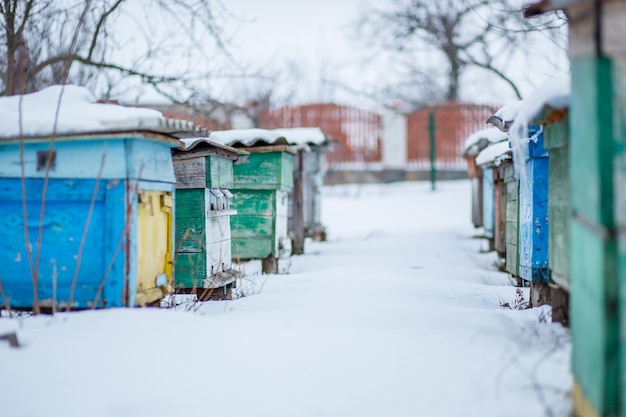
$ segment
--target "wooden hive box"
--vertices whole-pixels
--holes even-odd
[[[519,278],[519,253],[518,249],[519,233],[519,181],[515,174],[513,160],[501,166],[502,175],[506,193],[505,218],[505,270],[511,274],[515,278]]]
[[[156,111],[98,103],[85,88],[67,85],[51,87],[29,95],[3,98],[2,111],[20,108],[21,117],[18,122],[17,111],[1,116],[0,153],[0,260],[6,266],[0,274],[3,290],[2,305],[22,309],[75,309],[146,305],[156,303],[172,290],[174,172],[170,150],[181,143],[175,136],[194,131],[193,123],[165,119]]]
[[[529,126],[528,130],[530,138],[528,145],[527,152],[524,156],[525,175],[521,175],[519,194],[519,240],[518,244],[519,256],[519,276],[528,282],[549,283],[548,252],[549,234],[548,225],[548,187],[549,151],[543,147],[543,136],[539,126]]]
[[[265,272],[278,272],[277,259],[286,258],[291,254],[291,242],[288,232],[288,196],[293,187],[293,174],[294,152],[289,146],[283,145],[274,146],[259,146],[243,149],[250,152],[249,163],[235,166],[234,171],[233,200],[232,206],[237,212],[231,222],[233,245],[233,258],[239,260],[262,259],[266,261],[264,267]]]
[[[163,135],[150,133],[135,132],[129,133],[82,135],[55,138],[54,149],[50,150],[50,138],[35,138],[24,140],[22,146],[16,141],[3,141],[0,146],[0,215],[4,224],[0,229],[0,260],[6,265],[1,275],[5,294],[13,308],[33,308],[34,291],[31,277],[35,274],[38,281],[37,294],[41,307],[58,308],[80,308],[146,305],[157,301],[171,291],[173,238],[172,229],[174,178],[170,149],[178,145],[179,140]],[[51,165],[47,175],[43,167],[47,160]],[[44,215],[40,214],[45,193]],[[27,240],[33,248],[29,257]]]
[[[601,416],[626,415],[626,306],[624,287],[626,280],[626,169],[626,122],[624,81],[625,75],[626,47],[623,38],[623,23],[626,18],[626,1],[601,0],[593,2],[575,0],[538,2],[528,7],[525,14],[531,16],[559,8],[565,9],[568,18],[569,53],[571,61],[571,96],[569,102],[569,182],[570,186],[569,235],[569,279],[571,298],[570,308],[574,383],[573,393],[574,413],[580,416]]]
[[[319,241],[326,241],[326,227],[323,225],[321,217],[322,193],[322,189],[324,178],[326,171],[326,153],[328,150],[328,145],[311,145],[311,152],[304,156],[304,213],[305,235]]]
[[[238,274],[232,267],[231,233],[230,226],[231,216],[237,212],[231,208],[233,179],[233,164],[243,152],[205,139],[186,139],[184,148],[175,150],[173,156],[176,179],[176,236],[175,287],[177,291],[197,294],[199,299],[228,298]]]
[[[285,138],[289,144],[294,146],[297,152],[294,158],[293,169],[293,187],[289,201],[289,208],[288,231],[292,241],[291,246],[293,255],[304,253],[305,238],[309,237],[319,240],[325,240],[326,232],[321,222],[321,189],[325,172],[325,153],[328,149],[329,142],[326,136],[319,128],[313,127],[301,128],[294,128],[274,129],[274,133]]]
[[[463,155],[467,162],[468,175],[471,185],[471,217],[473,225],[477,228],[483,226],[483,171],[476,162],[477,155],[483,150],[491,144],[499,142],[506,139],[506,133],[501,131],[498,128],[492,127],[477,131],[468,136],[464,146]]]

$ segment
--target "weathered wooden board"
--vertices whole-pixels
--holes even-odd
[[[206,188],[225,188],[229,189],[233,187],[233,180],[234,176],[233,169],[233,163],[231,160],[217,156],[211,156],[206,158]]]
[[[152,290],[172,283],[173,249],[173,202],[172,193],[148,190],[140,190],[138,198],[137,264],[136,295],[140,304],[148,303],[154,301],[148,294]]]
[[[549,264],[552,280],[562,288],[569,291],[570,284],[569,273],[569,245],[570,235],[569,231],[571,207],[570,200],[569,167],[569,148],[567,144],[569,135],[568,120],[566,117],[557,123],[547,124],[544,129],[544,144],[550,151],[549,174],[549,196],[548,203],[550,223],[549,242]]]
[[[482,194],[483,224],[484,236],[493,242],[494,234],[495,219],[494,208],[494,191],[493,172],[493,168],[489,167],[483,167],[482,174]]]
[[[99,178],[104,179],[138,179],[171,183],[175,182],[171,158],[170,146],[159,140],[149,140],[139,135],[100,135],[88,137],[57,138],[52,149],[54,153],[54,166],[48,172],[48,178],[64,179],[68,178],[85,179]],[[0,145],[0,178],[22,178],[22,160],[25,178],[44,178],[47,174],[41,163],[43,157],[49,153],[51,146],[49,141],[25,142],[23,160],[20,156],[20,147],[18,143]]]
[[[276,257],[288,256],[291,252],[290,240],[288,236],[287,225],[287,205],[288,199],[287,192],[274,190],[234,190],[233,203],[232,207],[237,210],[237,214],[231,218],[231,227],[233,246],[232,253],[233,259],[262,259],[272,254]]]
[[[511,161],[506,161],[494,170],[495,202],[495,210],[494,208],[495,218],[494,235],[495,249],[500,258],[506,258],[506,231],[507,193],[506,184],[504,180],[505,173],[504,175],[505,164],[509,164]]]
[[[505,269],[515,277],[519,276],[519,253],[518,249],[519,231],[519,180],[516,178],[513,164],[504,167],[504,178],[506,186],[506,254]]]
[[[519,239],[518,243],[519,259],[519,276],[527,281],[545,283],[549,282],[548,253],[549,234],[548,211],[548,183],[549,151],[543,147],[543,134],[539,132],[539,126],[529,126],[529,136],[537,135],[536,141],[531,139],[528,144],[528,152],[525,156],[525,170],[520,179],[519,198]]]
[[[52,151],[50,138],[24,141],[22,159],[19,144],[7,142],[0,143],[0,181],[5,191],[0,198],[0,211],[7,210],[7,219],[23,226],[25,221],[29,230],[28,237],[17,227],[8,228],[3,232],[0,258],[9,257],[13,263],[9,271],[0,273],[8,296],[13,306],[21,308],[32,308],[34,293],[31,282],[31,267],[26,250],[27,242],[35,246],[33,264],[40,281],[37,292],[43,307],[63,308],[71,301],[71,308],[108,307],[141,305],[157,301],[168,291],[172,275],[171,257],[173,240],[172,229],[172,197],[174,177],[170,148],[179,142],[162,134],[140,133],[108,134],[55,138]],[[22,174],[24,179],[28,216],[25,220],[22,210]],[[39,213],[45,188],[46,194],[45,212],[40,223]],[[48,186],[44,185],[45,165],[49,161]],[[42,242],[36,241],[42,224]]]
[[[102,180],[99,184],[94,180],[50,180],[47,187],[45,214],[43,220],[41,242],[37,242],[40,222],[41,198],[45,182],[40,179],[26,179],[28,241],[32,246],[33,263],[39,250],[38,295],[42,305],[52,307],[54,298],[58,307],[67,305],[76,271],[79,267],[73,297],[74,308],[87,308],[93,305],[99,287],[103,285],[103,294],[96,305],[121,306],[126,302],[123,298],[125,253],[119,250],[119,242],[123,242],[125,219],[124,199],[126,182],[114,180]],[[21,179],[0,179],[0,262],[4,265],[0,274],[7,297],[14,308],[30,308],[33,301],[33,288],[24,229]],[[95,195],[94,204],[91,209],[91,199]],[[85,249],[79,251],[82,240]],[[87,228],[88,215],[90,220]]]
[[[234,182],[233,189],[265,189],[290,191],[293,187],[293,159],[294,155],[288,152],[269,152],[267,153],[252,153],[250,154],[248,163],[234,166]]]
[[[620,355],[624,356],[624,345],[618,342],[624,333],[621,321],[625,310],[623,289],[620,297],[620,287],[624,285],[619,276],[618,244],[615,229],[616,191],[623,197],[624,189],[616,190],[614,180],[615,170],[616,143],[623,144],[624,127],[624,115],[615,111],[616,93],[623,90],[622,86],[614,82],[614,66],[607,58],[592,56],[572,60],[572,91],[570,111],[570,173],[572,213],[570,228],[570,313],[573,342],[573,372],[579,388],[574,392],[576,408],[586,403],[599,415],[619,415],[620,401],[624,398],[620,383],[626,379],[624,368],[620,366]],[[618,134],[622,138],[616,139],[616,126],[621,126]]]

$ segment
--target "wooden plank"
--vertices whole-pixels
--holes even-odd
[[[170,183],[172,184],[176,182],[171,154],[171,148],[160,142],[149,140],[144,140],[133,138],[125,141],[126,146],[127,168],[126,178],[133,179],[139,179],[149,181],[156,181]]]
[[[267,190],[258,190],[234,189],[232,191],[233,197],[231,203],[231,208],[237,210],[237,216],[248,215],[260,215],[273,216],[275,213],[275,191]]]
[[[549,207],[550,229],[549,254],[549,263],[553,281],[566,290],[570,288],[569,272],[570,210],[571,212],[569,177],[569,147],[559,147],[551,149],[549,173]],[[544,131],[549,132],[553,125],[548,125]]]
[[[207,239],[206,232],[206,221],[204,217],[199,216],[195,217],[184,217],[176,219],[176,252],[178,253],[197,252],[206,250],[206,243]]]
[[[548,253],[549,233],[548,210],[548,185],[549,152],[543,146],[543,137],[540,133],[536,142],[530,141],[528,145],[528,152],[525,163],[525,174],[520,182],[519,195],[519,240],[518,245],[519,255],[519,269],[520,277],[528,281],[545,283],[549,282]],[[529,126],[529,135],[534,135],[540,128],[536,126]]]
[[[293,179],[292,175],[293,167],[293,154],[285,153],[271,152],[273,153],[256,153],[250,155],[249,163],[234,166],[234,182],[233,189],[279,189],[290,190],[293,186]]]
[[[174,160],[174,170],[176,178],[176,189],[187,188],[205,188],[206,165],[205,158],[197,157],[199,158],[194,158]]]
[[[102,164],[102,171],[101,178],[105,179],[126,178],[125,148],[123,140],[84,140],[71,142],[55,141],[54,146],[54,152],[56,152],[56,161],[55,168],[48,171],[48,178],[61,179],[73,178],[80,179],[92,179],[96,178]],[[0,149],[0,178],[22,178],[19,144],[1,144]],[[47,152],[50,148],[50,142],[29,142],[24,144],[24,155],[23,159],[24,175],[28,178],[45,178],[46,170],[37,170],[37,152]],[[103,163],[102,155],[106,155]]]
[[[137,294],[147,292],[154,288],[172,283],[172,276],[168,272],[168,263],[172,262],[172,238],[171,219],[173,208],[167,199],[171,194],[159,191],[145,190],[139,190],[138,214],[137,265]],[[158,276],[165,276],[163,285],[158,285]],[[145,299],[146,303],[157,301],[156,299]]]
[[[491,240],[494,236],[494,227],[495,223],[494,208],[494,195],[493,172],[493,168],[483,168],[482,173],[482,182],[483,186],[482,197],[482,204],[483,212],[482,216],[483,220],[483,227],[485,236]]]
[[[291,214],[289,217],[289,223],[288,227],[292,240],[292,254],[304,254],[305,228],[304,182],[304,151],[300,150],[296,156],[294,165],[293,178],[293,182],[294,186],[291,195]]]
[[[192,189],[186,189],[178,190],[176,194],[175,206],[176,208],[176,219],[183,218],[198,218],[203,217],[206,209],[207,197],[207,190],[203,188],[196,188]]]
[[[614,93],[622,88],[614,88],[612,63],[605,58],[591,57],[578,59],[572,62],[572,85],[577,87],[572,89],[570,121],[571,140],[570,144],[571,166],[570,174],[572,211],[570,230],[570,259],[571,293],[570,308],[573,343],[573,372],[582,392],[598,415],[619,415],[620,392],[619,387],[625,371],[620,366],[620,349],[619,345],[620,325],[620,311],[616,306],[623,310],[619,294],[620,286],[616,236],[608,231],[615,230],[614,196],[615,130],[616,122],[612,116],[619,114],[613,107],[616,103]]]
[[[80,267],[73,299],[75,307],[88,308],[93,300],[105,268],[104,249],[105,214],[104,193],[106,182],[98,190],[99,197],[91,211],[91,196],[94,192],[95,180],[84,180],[66,181],[53,179],[49,182],[45,214],[43,222],[41,245],[36,244],[39,231],[40,196],[43,189],[43,179],[27,180],[27,225],[33,257],[40,250],[40,260],[38,295],[43,304],[61,306],[67,305],[79,259]],[[16,179],[0,179],[0,187],[3,191],[0,196],[0,261],[3,265],[2,277],[5,291],[13,307],[31,308],[33,299],[31,272],[27,257],[21,196],[21,181]],[[85,250],[79,254],[79,248],[84,234],[87,217],[91,212],[91,219],[84,241]],[[70,201],[63,199],[73,191],[84,198]],[[56,286],[56,297],[52,292]]]
[[[198,252],[177,253],[175,261],[175,289],[202,288],[203,279],[207,277],[207,269],[206,254],[203,250]]]
[[[218,156],[214,156],[206,158],[206,181],[205,186],[208,188],[225,188],[229,189],[233,187],[234,174],[232,161]]]
[[[127,216],[127,188],[130,184],[126,181],[109,180],[106,185],[106,194],[104,232],[104,259],[106,263],[106,269],[97,277],[103,287],[102,294],[98,303],[98,307],[120,307],[128,304],[125,295],[125,290],[128,278],[126,274],[126,265],[129,261],[127,252],[122,249],[128,240],[129,230],[126,223],[131,221]]]

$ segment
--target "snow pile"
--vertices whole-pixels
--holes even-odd
[[[546,307],[526,310],[506,309],[500,305],[528,295],[528,289],[516,289],[494,264],[496,253],[480,253],[485,242],[472,237],[475,232],[469,221],[471,183],[464,181],[439,182],[433,193],[428,182],[334,186],[323,188],[323,222],[329,229],[329,242],[307,242],[306,254],[292,258],[291,275],[246,276],[259,282],[256,293],[234,301],[210,302],[199,305],[181,305],[176,309],[114,309],[15,319],[0,318],[0,330],[16,330],[23,347],[15,350],[0,341],[0,393],[2,416],[85,416],[96,417],[141,416],[159,417],[209,415],[229,417],[260,416],[285,417],[383,417],[447,416],[514,417],[543,416],[565,417],[571,414],[571,343],[568,329],[541,321],[550,314]]]
[[[0,97],[0,138],[41,137],[86,133],[113,132],[144,130],[176,134],[194,130],[195,126],[191,122],[166,119],[157,110],[125,107],[120,105],[97,103],[95,97],[85,88],[72,85],[56,85],[34,93],[21,96]]]
[[[300,127],[298,128],[288,128],[274,129],[273,132],[286,138],[289,143],[295,145],[321,145],[327,143],[327,139],[326,136],[320,128],[316,127]]]
[[[529,138],[528,129],[529,124],[547,107],[558,108],[568,107],[571,90],[571,76],[568,74],[562,77],[548,80],[532,92],[528,99],[517,102],[503,107],[496,112],[495,117],[500,120],[500,127],[504,126],[509,133],[509,138],[513,151],[514,159],[521,162],[515,164],[517,177],[524,179],[526,175],[523,162],[527,153],[529,140],[537,140],[537,134]]]
[[[232,146],[243,146],[250,147],[258,145],[295,145],[299,146],[316,145],[323,145],[328,141],[325,135],[320,128],[314,127],[302,127],[298,128],[264,129],[255,128],[251,129],[237,129],[211,132],[209,139],[222,144]]]
[[[240,146],[250,147],[258,145],[289,145],[285,137],[274,131],[265,129],[254,128],[252,129],[238,129],[219,131],[212,131],[209,136],[209,139],[222,145],[233,146],[242,145]]]
[[[464,155],[471,156],[476,155],[482,149],[489,144],[496,143],[507,139],[507,134],[496,127],[492,127],[483,129],[473,133],[466,139],[464,147]]]
[[[507,159],[511,159],[511,149],[508,141],[503,141],[491,145],[481,151],[476,158],[476,163],[479,165],[483,165],[489,163],[493,163],[494,165],[499,166],[501,162]]]

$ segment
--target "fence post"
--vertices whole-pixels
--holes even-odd
[[[435,138],[435,115],[432,109],[429,111],[428,128],[429,132],[430,152],[430,171],[431,189],[434,191],[436,187],[436,151],[435,147],[436,143]]]

